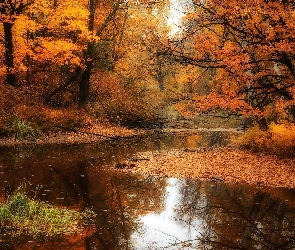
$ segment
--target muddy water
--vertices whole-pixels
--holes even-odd
[[[157,150],[173,148],[190,148],[227,145],[232,134],[223,132],[204,132],[196,134],[154,134],[150,136],[108,141],[93,145],[42,147],[25,147],[1,149],[0,158],[0,199],[5,200],[21,183],[26,183],[33,194],[38,189],[38,198],[51,204],[81,210],[89,207],[98,214],[94,227],[81,234],[69,237],[47,238],[4,238],[0,236],[0,249],[111,249],[253,249],[295,249],[295,189],[258,188],[244,185],[228,185],[220,183],[191,180],[130,175],[113,169],[114,165],[130,157],[137,152],[149,150]]]

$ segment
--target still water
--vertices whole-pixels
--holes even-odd
[[[203,132],[196,134],[154,134],[150,136],[105,141],[94,145],[31,147],[2,148],[0,152],[0,198],[3,202],[19,185],[26,182],[32,193],[38,188],[38,198],[51,204],[79,210],[90,208],[98,214],[94,227],[78,235],[54,238],[4,238],[0,236],[0,249],[88,249],[125,250],[166,249],[171,250],[180,249],[295,249],[295,190],[278,188],[257,188],[252,186],[207,182],[189,179],[160,178],[123,173],[114,169],[114,165],[131,157],[138,152],[150,150],[164,150],[175,148],[187,148],[224,146],[228,144],[233,134],[224,132]]]

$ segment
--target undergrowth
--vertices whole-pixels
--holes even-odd
[[[255,126],[247,130],[245,134],[238,138],[238,144],[243,147],[252,150],[256,152],[265,152],[281,156],[288,157],[295,157],[295,124],[288,123],[280,124],[273,124],[275,123],[269,125],[269,129],[265,131],[260,130],[258,126]]]
[[[4,204],[0,204],[0,233],[3,235],[10,235],[15,236],[20,235],[41,236],[39,235],[48,236],[55,236],[63,234],[73,234],[82,231],[85,225],[92,222],[95,216],[93,212],[89,210],[85,210],[84,212],[80,212],[63,208],[57,208],[43,202],[37,201],[28,197],[20,187],[13,196],[11,196]]]
[[[12,115],[9,119],[7,123],[9,123],[7,125],[9,129],[10,133],[12,133],[15,139],[20,140],[28,140],[26,139],[32,140],[36,139],[40,134],[40,132],[36,129],[31,126],[30,123],[16,115]]]

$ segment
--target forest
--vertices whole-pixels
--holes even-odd
[[[95,0],[83,1],[69,0],[65,1],[4,0],[0,2],[1,18],[1,65],[0,130],[2,137],[33,140],[41,136],[60,131],[66,132],[81,130],[93,133],[114,126],[120,126],[109,133],[128,133],[121,127],[156,127],[171,120],[171,116],[189,119],[193,116],[222,113],[229,117],[234,116],[240,117],[250,124],[257,124],[259,133],[263,133],[271,128],[275,131],[289,130],[290,141],[294,140],[294,95],[295,91],[294,54],[294,27],[293,23],[294,5],[293,1],[267,1],[263,0],[237,1],[234,6],[225,1],[184,1],[180,2],[166,1],[99,1]],[[255,140],[255,136],[246,143]]]
[[[294,225],[295,205],[295,2],[289,0],[22,0],[0,0],[0,231],[0,249],[139,249],[226,249],[295,249]]]

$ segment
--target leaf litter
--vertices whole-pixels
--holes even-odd
[[[221,148],[217,149],[200,149],[187,151],[183,149],[179,150],[161,151],[152,151],[140,153],[134,156],[137,159],[145,159],[141,161],[137,160],[135,164],[131,159],[125,162],[125,167],[122,171],[128,171],[139,174],[181,178],[195,178],[203,180],[219,181],[231,183],[246,183],[251,185],[275,187],[282,187],[295,188],[295,159],[281,159],[274,155],[270,155],[261,153],[254,153],[245,150],[230,148]]]

